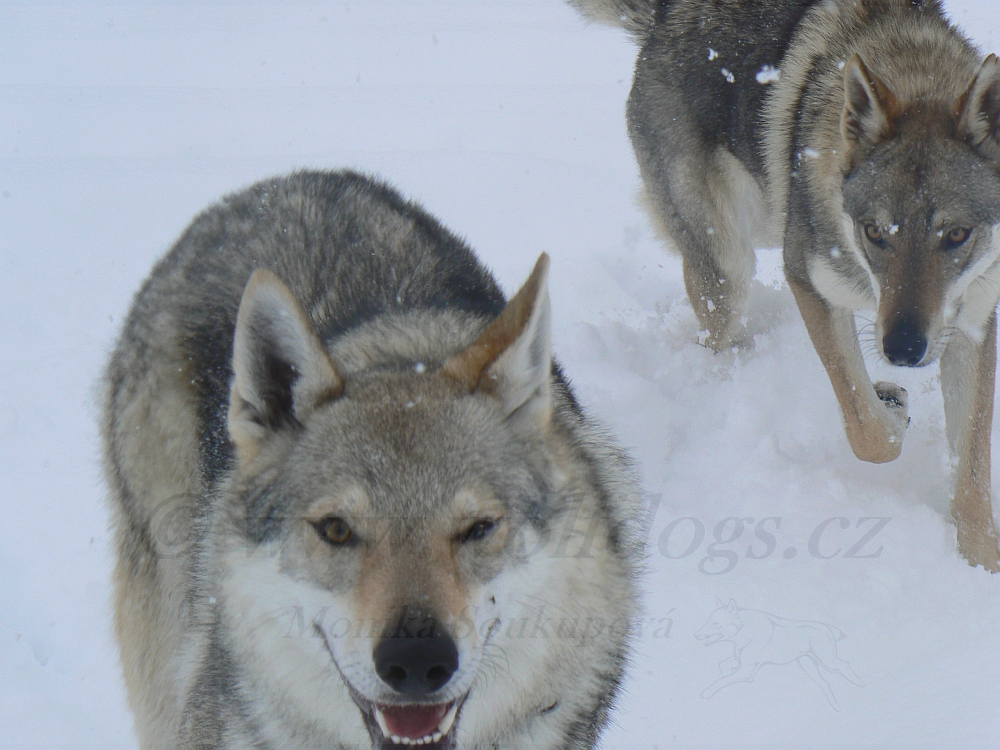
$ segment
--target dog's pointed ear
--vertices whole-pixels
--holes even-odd
[[[995,54],[991,54],[983,62],[965,94],[959,99],[956,108],[959,119],[959,132],[968,139],[969,143],[993,159],[1000,159],[1000,61]]]
[[[855,53],[846,63],[844,73],[845,103],[841,118],[841,134],[850,151],[856,148],[867,148],[891,137],[894,133],[893,120],[900,110],[899,100],[885,84],[870,73],[859,55]]]
[[[494,394],[501,399],[505,415],[532,415],[540,426],[547,425],[551,410],[551,318],[547,279],[550,257],[542,252],[529,278],[496,319],[490,323],[472,345],[449,359],[441,368],[444,373],[460,383],[470,392],[479,391]]]
[[[721,608],[722,607],[726,607],[726,603],[720,598],[717,595],[716,600],[717,606]]]
[[[298,425],[319,405],[340,396],[343,383],[305,312],[287,287],[272,273],[264,269],[255,271],[245,288],[236,321],[233,355],[234,376],[231,390],[228,423],[230,435],[242,461],[252,458],[270,433]]]
[[[737,608],[737,606],[734,599],[730,599],[729,603],[727,606],[727,610],[730,612],[736,612]]]

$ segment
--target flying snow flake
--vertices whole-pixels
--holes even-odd
[[[834,246],[829,249],[829,254],[831,258],[838,258],[841,256],[841,252],[840,247]]]
[[[713,60],[717,59],[719,56],[718,52],[711,48],[709,48],[708,51],[708,60],[712,61]]]
[[[419,374],[426,372],[426,365],[422,362],[417,362],[414,366],[414,370]]]
[[[893,235],[895,235],[899,230],[899,225],[897,224],[893,224],[888,227],[888,234]]]
[[[837,63],[838,70],[842,70],[846,67],[846,62],[842,60]]]
[[[819,158],[820,152],[814,149],[808,147],[802,150],[802,157],[809,159],[814,159]]]
[[[722,67],[721,72],[729,84],[735,83],[735,78],[734,74],[727,69]]]
[[[774,66],[765,64],[755,76],[756,80],[759,84],[766,85],[779,80],[780,76],[780,71]]]

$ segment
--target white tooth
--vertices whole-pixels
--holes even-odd
[[[425,741],[424,741],[423,737],[418,739],[414,740],[414,744],[417,745],[423,745]]]
[[[449,732],[454,722],[457,713],[458,703],[454,702],[448,711],[439,723],[437,730],[438,733],[443,736]]]
[[[376,720],[380,729],[382,733],[383,737],[390,737],[390,732],[383,714],[381,710],[376,707],[374,712]]]
[[[398,744],[402,744],[402,738],[396,735],[391,735],[390,739],[393,743]]]
[[[431,737],[431,741],[436,743],[440,741],[443,735],[439,732],[435,732]]]

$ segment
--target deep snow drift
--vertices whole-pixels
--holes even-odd
[[[684,294],[679,261],[664,250],[634,199],[639,183],[622,115],[636,49],[622,32],[585,24],[563,3],[363,2],[273,5],[7,4],[0,13],[0,495],[0,746],[134,747],[110,633],[108,520],[100,485],[94,385],[132,294],[155,260],[204,204],[262,177],[301,167],[354,167],[380,173],[468,239],[510,292],[523,278],[541,250],[551,253],[555,346],[583,401],[635,452],[651,509],[646,615],[634,664],[604,747],[1000,747],[1000,578],[969,568],[955,552],[955,533],[947,518],[949,472],[936,367],[906,373],[879,366],[877,374],[909,388],[913,419],[901,459],[881,467],[855,461],[842,431],[834,395],[781,277],[778,251],[762,251],[752,303],[755,350],[715,356],[697,344],[697,325]],[[702,693],[723,676],[733,643],[708,637],[713,620],[733,615],[730,605],[788,620],[778,626],[816,634],[816,646],[851,668],[814,675],[794,663],[764,666],[753,680]],[[1000,50],[1000,22],[992,0],[952,0],[948,10],[985,50]]]

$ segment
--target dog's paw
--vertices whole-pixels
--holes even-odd
[[[900,431],[904,430],[909,426],[910,420],[908,413],[908,394],[906,390],[897,384],[885,381],[879,381],[874,384],[874,388],[878,397],[888,410],[894,424]]]
[[[857,407],[857,412],[845,407],[844,414],[848,439],[854,453],[861,460],[874,463],[885,463],[896,459],[900,454],[906,431],[909,424],[907,391],[896,384],[881,381],[874,384],[874,390],[878,400],[874,401],[869,398],[856,400],[852,406]]]
[[[987,571],[993,573],[1000,573],[1000,550],[998,550],[997,536],[989,509],[990,505],[987,500],[985,517],[976,519],[960,517],[956,519],[958,533],[957,537],[959,553],[974,567],[982,566]]]
[[[995,574],[1000,572],[1000,559],[995,542],[991,545],[983,543],[975,544],[969,543],[963,544],[960,542],[959,547],[959,551],[972,567],[982,566],[987,571]]]
[[[908,405],[908,394],[906,390],[896,384],[885,381],[874,382],[874,388],[879,398],[890,410],[897,409],[901,409],[906,412]]]

